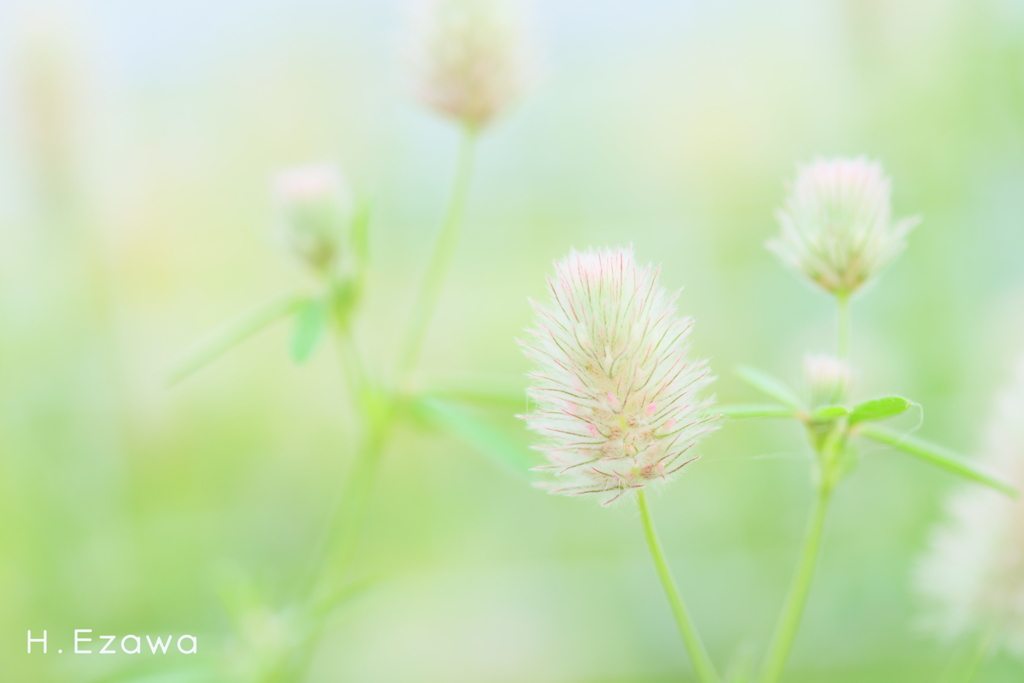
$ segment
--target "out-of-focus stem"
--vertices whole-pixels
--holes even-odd
[[[400,356],[397,386],[399,393],[406,392],[419,359],[432,317],[440,296],[457,244],[469,189],[478,132],[474,127],[465,126],[448,207],[434,251],[418,292],[409,327],[405,336]]]
[[[837,357],[841,360],[846,360],[849,353],[849,342],[851,321],[849,299],[849,294],[839,294],[836,296],[837,308]]]
[[[719,679],[713,664],[694,625],[668,566],[665,556],[653,525],[646,499],[644,489],[640,488],[636,495],[646,538],[654,563],[692,664],[701,683],[717,683]]]
[[[777,683],[785,667],[796,636],[810,589],[820,549],[828,506],[831,496],[831,486],[823,482],[819,488],[801,552],[798,569],[788,596],[767,657],[761,683]]]
[[[337,589],[336,580],[351,561],[365,517],[394,415],[394,406],[387,405],[379,407],[380,413],[370,416],[371,426],[359,451],[355,463],[342,492],[332,526],[332,533],[328,541],[330,553],[322,567],[320,585],[314,589],[321,594],[316,599],[322,599]]]
[[[367,382],[349,333],[339,315],[339,347],[346,366],[358,374],[356,403],[362,402],[366,429],[354,464],[329,523],[319,560],[314,566],[319,569],[319,575],[312,587],[312,600],[317,601],[337,590],[338,578],[351,559],[354,552],[398,405],[415,370],[430,321],[440,295],[444,280],[455,251],[470,182],[477,131],[468,126],[464,132],[448,207],[434,253],[418,292],[417,303],[406,335],[399,366],[397,394],[385,396]]]
[[[349,322],[336,307],[332,312],[337,349],[353,407],[357,415],[366,413],[364,404],[370,391],[366,370],[355,342]]]

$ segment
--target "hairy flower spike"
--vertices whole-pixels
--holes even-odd
[[[522,16],[513,0],[420,0],[413,17],[409,53],[410,67],[414,75],[417,96],[427,107],[476,128],[486,125],[518,98],[532,83],[534,70],[529,49],[522,36]]]
[[[810,391],[810,404],[812,408],[841,404],[845,401],[853,381],[852,371],[845,362],[832,356],[821,354],[808,354],[804,360],[804,381]]]
[[[853,159],[819,159],[799,169],[784,208],[776,213],[782,229],[780,236],[768,242],[768,247],[788,265],[827,291],[839,296],[851,295],[896,258],[905,247],[907,234],[920,220],[915,217],[892,222],[890,202],[890,182],[879,163],[860,157]]]
[[[999,628],[1002,647],[1024,659],[1024,499],[1013,500],[988,488],[970,487],[952,495],[947,506],[947,519],[932,535],[929,551],[918,565],[917,577],[918,590],[928,609],[921,624],[943,639],[951,639],[973,632]],[[990,426],[983,463],[1015,484],[1024,487],[1024,365],[1024,361],[1018,366],[1011,388],[1001,396]]]
[[[699,395],[711,379],[706,363],[688,357],[686,341],[692,322],[677,317],[671,299],[657,284],[658,270],[652,266],[637,266],[631,249],[573,252],[556,266],[555,276],[547,281],[551,297],[547,304],[535,304],[535,328],[527,331],[531,338],[521,343],[526,355],[536,363],[529,395],[537,404],[536,411],[524,417],[531,429],[545,438],[538,450],[545,452],[551,464],[543,467],[566,479],[564,486],[544,485],[554,493],[607,495],[606,504],[653,481],[663,481],[694,459],[690,451],[701,437],[716,428],[707,412],[710,402]]]
[[[285,170],[277,175],[273,183],[273,192],[280,231],[290,250],[304,263],[317,271],[326,272],[335,267],[342,256],[344,240],[353,214],[353,200],[351,191],[338,169],[333,164],[317,164]]]

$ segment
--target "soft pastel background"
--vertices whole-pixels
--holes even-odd
[[[336,358],[327,345],[300,368],[287,358],[288,325],[280,324],[171,390],[163,379],[176,354],[225,319],[304,280],[271,239],[267,183],[275,168],[312,160],[336,160],[376,206],[371,289],[357,332],[373,363],[389,364],[442,210],[455,155],[456,131],[411,103],[397,59],[402,6],[383,0],[87,1],[0,1],[0,680],[42,683],[110,680],[216,662],[228,651],[231,628],[221,595],[246,580],[271,608],[283,607],[352,456],[353,438]],[[750,362],[795,381],[803,351],[832,348],[831,303],[783,270],[763,247],[795,162],[819,155],[867,153],[882,160],[894,178],[894,210],[924,216],[907,253],[854,305],[854,346],[860,393],[901,392],[925,406],[919,434],[967,453],[976,452],[995,390],[1024,342],[1024,5],[1014,0],[649,0],[546,0],[534,3],[534,24],[547,69],[543,84],[484,139],[464,236],[426,352],[419,385],[472,381],[520,389],[526,364],[512,340],[531,317],[525,298],[543,295],[543,276],[569,248],[633,243],[639,258],[662,263],[664,284],[684,288],[679,308],[697,319],[694,348],[712,359],[720,401],[753,400],[731,369]],[[445,435],[405,427],[388,452],[354,573],[378,579],[373,589],[338,613],[318,651],[311,681],[415,683],[613,683],[687,680],[688,665],[649,561],[632,505],[601,509],[590,501],[545,496],[519,474]],[[724,663],[762,649],[787,586],[810,497],[807,451],[794,424],[730,423],[702,446],[706,458],[651,503],[673,565],[716,659]],[[934,682],[951,649],[920,635],[909,577],[952,479],[898,453],[866,446],[862,464],[836,498],[819,575],[787,679],[795,683]],[[200,655],[77,657],[66,653],[73,628],[120,634],[197,633]],[[530,440],[508,410],[482,415],[524,452]],[[982,672],[984,682],[1021,680],[1023,668],[1001,657]],[[25,655],[25,631],[50,631],[51,654]]]

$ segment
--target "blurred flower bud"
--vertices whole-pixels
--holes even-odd
[[[534,413],[524,416],[530,428],[546,439],[538,448],[546,454],[556,475],[565,476],[568,485],[551,489],[551,493],[608,495],[605,505],[653,481],[664,480],[694,459],[691,451],[701,437],[716,428],[705,412],[711,402],[700,395],[711,379],[706,363],[689,357],[686,341],[692,322],[677,316],[671,298],[657,284],[658,270],[652,266],[638,266],[631,250],[573,252],[556,266],[555,276],[547,281],[551,297],[547,304],[535,304],[535,325],[529,342],[520,342],[525,354],[536,363],[529,395],[538,404]]]
[[[842,404],[846,399],[852,384],[852,373],[847,363],[832,356],[821,354],[808,354],[804,360],[804,380],[810,391],[810,405],[812,409],[825,406]]]
[[[1024,660],[1024,498],[1013,499],[988,488],[969,486],[957,492],[948,501],[946,519],[932,534],[929,550],[918,565],[917,587],[927,609],[921,624],[940,638],[951,640],[968,634],[998,629],[998,644]],[[981,463],[1020,487],[1024,487],[1024,366],[1023,362],[1017,369],[1011,386],[1001,397],[991,422]]]
[[[905,247],[907,234],[920,220],[915,217],[892,222],[890,203],[890,182],[879,163],[860,157],[855,159],[817,160],[807,166],[800,168],[785,205],[777,214],[782,230],[780,236],[769,241],[768,247],[788,265],[827,291],[838,296],[849,296],[894,260]]]
[[[335,269],[343,255],[345,242],[353,214],[353,199],[349,187],[336,167],[331,164],[318,164],[288,169],[278,174],[273,183],[273,190],[279,228],[288,247],[302,262],[319,272],[329,272]]]
[[[408,47],[409,67],[413,76],[416,95],[425,106],[474,128],[485,126],[529,88],[534,76],[532,55],[522,35],[523,18],[519,7],[511,0],[421,0],[414,8]]]

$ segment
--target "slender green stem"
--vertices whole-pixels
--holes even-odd
[[[385,448],[398,410],[400,398],[407,390],[413,374],[457,244],[469,188],[476,140],[476,130],[468,126],[464,133],[449,203],[435,250],[418,292],[418,297],[402,348],[398,371],[397,394],[385,395],[368,378],[343,315],[335,310],[339,350],[356,404],[360,407],[367,426],[351,472],[337,500],[314,557],[309,577],[305,583],[308,600],[307,607],[320,622],[325,618],[340,587],[340,578],[352,559],[367,512]],[[317,639],[322,623],[309,636],[291,670],[298,676],[308,667],[312,650],[311,643]]]
[[[809,593],[820,549],[828,506],[831,496],[831,488],[826,484],[822,484],[819,489],[806,534],[797,571],[776,630],[761,679],[761,683],[776,683],[782,674],[791,651]]]
[[[841,360],[846,360],[849,353],[850,332],[851,320],[849,300],[849,294],[836,294],[837,310],[837,357]]]
[[[345,322],[339,313],[337,320],[339,349],[348,374],[357,378],[354,384],[356,402],[371,403],[362,407],[367,423],[367,431],[359,448],[353,469],[342,492],[325,535],[324,548],[318,556],[331,555],[326,562],[318,562],[315,567],[322,564],[318,590],[331,583],[330,577],[340,573],[351,558],[366,511],[395,413],[395,397],[378,397],[368,382]],[[449,203],[435,250],[418,292],[418,300],[406,335],[399,367],[399,392],[403,391],[416,366],[429,323],[440,295],[446,273],[453,257],[469,188],[476,137],[475,129],[467,128],[464,133]]]
[[[364,414],[366,410],[364,405],[371,387],[359,352],[351,331],[346,324],[335,316],[335,339],[343,371],[354,410],[358,414]]]
[[[439,300],[447,272],[453,259],[460,231],[471,179],[477,136],[475,128],[465,127],[448,207],[441,229],[439,237],[426,273],[419,289],[410,324],[403,345],[399,362],[398,383],[398,392],[405,392],[418,362],[433,314]]]
[[[368,425],[351,472],[341,492],[320,545],[313,568],[318,574],[310,587],[314,602],[336,590],[337,578],[344,570],[353,555],[397,408],[396,397],[379,396],[368,380],[347,327],[339,314],[337,318],[339,348],[348,376],[357,378],[350,385],[357,403],[363,403],[363,414]],[[404,391],[416,367],[430,321],[440,295],[446,273],[453,258],[468,192],[477,132],[468,127],[464,133],[450,199],[435,251],[420,287],[416,306],[406,335],[398,373],[399,392]]]
[[[329,594],[337,589],[336,580],[351,561],[367,511],[389,433],[393,416],[393,407],[387,405],[380,414],[371,419],[373,423],[367,436],[359,451],[355,462],[339,500],[327,545],[331,552],[321,567],[320,586],[315,589],[319,592]]]
[[[669,568],[660,543],[653,525],[644,490],[640,488],[636,495],[645,534],[654,563],[693,666],[701,683],[717,683],[719,678],[688,612]]]

